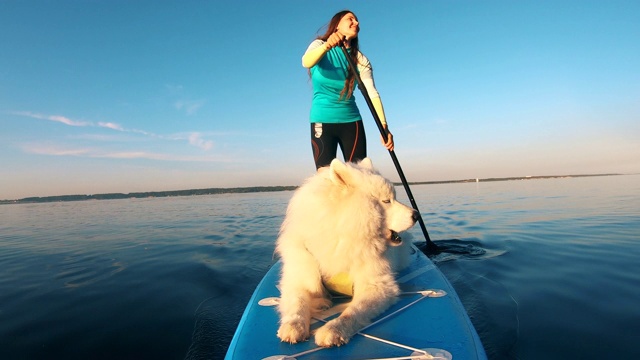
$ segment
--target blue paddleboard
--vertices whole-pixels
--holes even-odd
[[[398,274],[396,278],[402,292],[398,301],[369,325],[351,338],[350,342],[340,347],[323,348],[316,345],[312,335],[309,341],[296,344],[283,343],[276,335],[279,324],[279,317],[276,307],[280,294],[278,288],[281,266],[279,261],[271,267],[257,287],[246,308],[228,349],[225,359],[288,359],[434,359],[443,360],[448,359],[463,360],[487,359],[483,346],[459,298],[450,283],[429,258],[412,245],[410,265]],[[350,299],[349,297],[334,298],[333,307],[322,314],[311,326],[312,331],[340,314]]]

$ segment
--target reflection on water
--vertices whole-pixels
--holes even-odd
[[[126,358],[146,359],[221,358],[253,290],[273,261],[273,247],[291,192],[267,193],[0,206],[0,359],[103,359]],[[431,256],[460,296],[492,359],[538,359],[542,349],[545,359],[598,359],[605,353],[608,358],[639,359],[640,310],[636,305],[640,294],[640,176],[607,177],[412,186],[412,190],[432,239],[444,251]],[[425,242],[419,226],[403,234],[404,241]]]

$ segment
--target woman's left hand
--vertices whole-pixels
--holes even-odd
[[[387,137],[386,142],[383,136],[381,134],[381,141],[383,145],[387,150],[392,151],[394,150],[394,145],[393,136],[391,132],[387,129],[386,128]]]

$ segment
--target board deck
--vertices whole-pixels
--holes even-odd
[[[402,293],[398,302],[374,320],[372,324],[353,336],[349,343],[340,347],[324,348],[316,346],[312,335],[310,340],[296,344],[283,343],[275,336],[280,322],[276,307],[280,294],[277,287],[282,263],[278,262],[271,267],[257,287],[247,306],[228,349],[225,359],[425,359],[487,359],[486,354],[477,333],[453,287],[432,261],[412,244],[410,265],[396,276]],[[334,306],[325,312],[311,325],[312,331],[327,321],[339,315],[351,298],[343,297],[334,300]]]

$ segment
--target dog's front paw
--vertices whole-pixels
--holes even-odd
[[[341,327],[339,322],[332,320],[317,330],[315,334],[315,341],[318,346],[324,347],[339,346],[347,343],[350,339],[350,335],[345,333],[345,330]]]
[[[307,340],[309,337],[309,330],[307,326],[302,322],[290,322],[281,324],[278,330],[277,335],[282,341],[294,344],[303,341]]]

